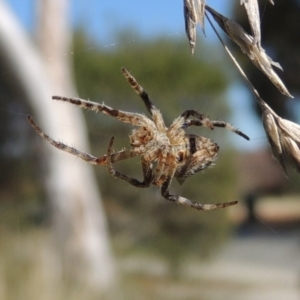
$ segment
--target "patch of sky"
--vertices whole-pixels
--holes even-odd
[[[255,100],[251,93],[247,89],[243,84],[243,82],[238,82],[232,85],[228,91],[227,96],[228,102],[233,113],[231,122],[232,124],[250,137],[250,141],[246,141],[242,139],[235,138],[233,142],[235,147],[239,150],[246,151],[253,151],[265,147],[267,143],[266,135],[264,131],[262,123],[258,116],[254,114],[252,104]]]

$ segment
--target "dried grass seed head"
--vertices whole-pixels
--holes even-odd
[[[265,103],[262,109],[262,118],[264,127],[272,150],[274,156],[278,161],[282,167],[287,177],[287,170],[286,166],[289,162],[295,170],[300,173],[300,125],[280,117]]]

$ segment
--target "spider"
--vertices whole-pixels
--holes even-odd
[[[195,174],[213,164],[217,157],[219,146],[208,138],[192,134],[188,134],[185,130],[192,126],[203,126],[212,129],[215,127],[221,127],[230,130],[248,140],[250,139],[243,133],[224,121],[212,121],[203,115],[194,110],[187,110],[174,120],[170,127],[166,127],[161,112],[154,106],[147,93],[131,74],[124,68],[122,68],[122,73],[135,92],[140,96],[151,116],[151,119],[142,114],[127,112],[111,108],[107,105],[84,100],[79,98],[70,98],[58,96],[53,96],[52,99],[71,103],[85,109],[103,113],[121,121],[135,126],[129,137],[130,141],[131,149],[125,149],[115,152],[112,150],[114,137],[111,137],[108,146],[106,155],[100,157],[96,157],[60,142],[56,141],[51,138],[28,116],[28,121],[38,134],[50,144],[59,149],[74,155],[89,163],[96,165],[106,165],[107,172],[117,178],[123,180],[136,187],[143,188],[149,187],[152,184],[161,188],[161,195],[167,200],[200,210],[213,210],[233,205],[238,201],[214,204],[201,204],[177,195],[173,195],[169,193],[170,185],[174,176],[181,185],[190,176]],[[112,163],[130,158],[140,155],[143,174],[143,182],[116,171]]]

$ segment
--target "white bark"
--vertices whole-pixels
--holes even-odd
[[[68,26],[66,15],[67,9],[67,1],[59,0],[39,0],[41,5],[40,26],[39,32],[41,49],[40,53],[19,24],[14,16],[4,3],[0,0],[0,49],[13,70],[25,91],[26,96],[34,110],[37,121],[44,130],[54,137],[83,150],[88,150],[86,130],[81,111],[74,107],[51,101],[51,96],[55,94],[70,96],[77,95],[72,82],[69,62],[70,58],[70,30]],[[42,139],[40,143],[45,147],[44,160],[48,167],[46,190],[53,215],[54,232],[62,251],[62,270],[75,273],[78,279],[92,287],[99,288],[103,291],[108,291],[115,283],[116,275],[107,232],[106,220],[94,176],[91,166],[69,155],[50,147]]]

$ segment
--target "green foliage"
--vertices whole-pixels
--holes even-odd
[[[220,68],[217,56],[215,61],[208,62],[192,57],[188,51],[185,40],[172,40],[158,39],[145,41],[138,37],[139,42],[125,43],[120,42],[113,48],[100,49],[95,47],[88,51],[81,51],[89,48],[80,32],[76,37],[74,55],[76,83],[81,97],[107,102],[127,110],[144,111],[143,104],[136,97],[124,79],[120,71],[121,67],[126,67],[138,80],[149,93],[155,103],[159,101],[158,105],[167,117],[171,116],[171,120],[183,110],[191,107],[191,102],[195,108],[207,113],[217,105],[219,110],[225,109],[224,101],[210,101],[220,96],[227,84],[227,80]],[[134,40],[128,36],[129,41]],[[209,51],[207,48],[202,51]]]
[[[126,67],[137,79],[163,114],[168,124],[186,109],[197,109],[212,118],[228,120],[228,109],[222,96],[227,84],[227,79],[221,68],[217,58],[212,55],[211,60],[191,56],[185,40],[171,40],[161,39],[146,41],[140,38],[134,43],[121,42],[134,40],[127,35],[121,35],[120,42],[111,48],[91,48],[82,34],[78,33],[75,40],[74,52],[75,74],[80,97],[107,104],[112,107],[128,111],[146,113],[142,103],[123,77],[120,71],[122,66]],[[214,251],[227,234],[228,226],[226,219],[226,210],[207,213],[196,211],[169,203],[161,197],[159,188],[138,189],[107,175],[105,168],[99,168],[97,172],[101,190],[104,196],[112,231],[113,231],[117,248],[123,251],[153,251],[169,260],[172,272],[175,276],[183,256],[188,253],[199,257],[206,256]],[[183,195],[195,201],[206,203],[222,202],[233,200],[235,196],[235,172],[232,167],[233,158],[232,153],[221,152],[216,168],[208,169],[188,180],[182,188],[174,182],[171,192]],[[128,138],[130,127],[106,116],[87,113],[87,120],[94,154],[100,155],[105,154],[110,136],[116,136],[115,150],[129,147]],[[117,169],[136,178],[142,177],[138,158],[116,164]],[[196,133],[212,137],[210,130],[197,128]],[[225,142],[225,131],[217,128],[222,134],[217,141]],[[210,52],[210,48],[202,51]]]

